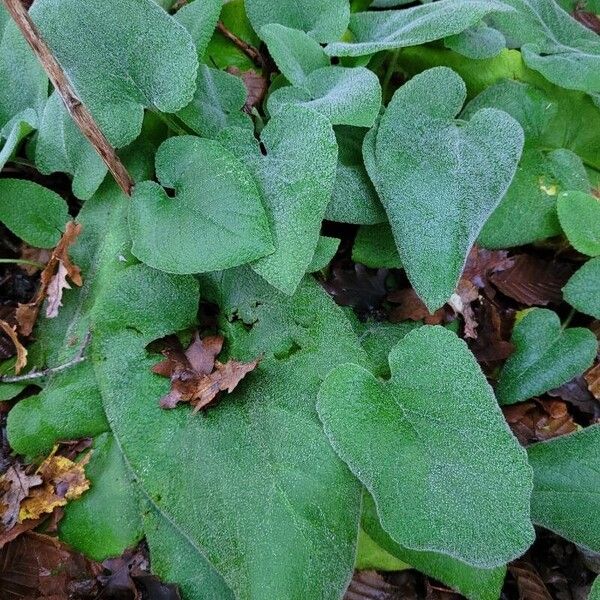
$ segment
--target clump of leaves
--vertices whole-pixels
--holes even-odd
[[[0,398],[12,401],[6,427],[11,449],[22,458],[3,463],[1,518],[14,537],[60,507],[65,517],[52,523],[61,541],[106,565],[145,538],[154,574],[178,585],[183,599],[339,599],[356,568],[415,569],[472,600],[500,599],[507,569],[521,588],[536,575],[523,556],[535,539],[534,525],[548,528],[589,552],[600,552],[598,384],[600,115],[600,42],[593,19],[599,3],[544,0],[443,0],[406,7],[392,0],[160,0],[35,0],[28,12],[19,0],[5,0],[0,10],[0,168],[0,222],[31,249],[2,259],[8,278],[46,248],[35,295],[28,304],[4,303],[0,325],[17,358],[1,365]],[[57,442],[90,438],[93,449],[81,463],[51,453]]]

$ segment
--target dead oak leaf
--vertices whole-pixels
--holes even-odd
[[[0,478],[0,507],[1,521],[5,529],[11,529],[17,522],[21,503],[30,493],[31,488],[42,484],[42,479],[38,474],[28,475],[22,465],[17,463],[9,468]]]
[[[43,484],[33,489],[29,495],[21,504],[18,520],[22,522],[29,519],[36,519],[45,514],[53,512],[57,507],[65,506],[68,501],[76,499],[89,489],[91,483],[87,480],[84,469],[91,457],[91,451],[81,461],[75,462],[66,457],[52,454],[40,465],[36,472],[41,477]]]
[[[80,268],[72,262],[68,254],[69,248],[74,244],[83,229],[81,224],[71,221],[66,224],[64,233],[40,276],[40,285],[32,301],[26,304],[19,304],[16,312],[16,316],[20,332],[26,336],[31,334],[41,306],[44,300],[48,296],[48,303],[47,318],[56,317],[61,303],[63,290],[69,286],[66,282],[67,276],[77,287],[83,284]]]
[[[231,360],[224,364],[215,359],[222,349],[223,341],[222,336],[209,336],[202,339],[197,332],[189,346],[184,352],[178,339],[174,337],[168,338],[162,352],[166,359],[153,367],[152,372],[171,379],[171,390],[160,401],[160,407],[167,409],[175,408],[179,402],[189,402],[196,412],[210,405],[221,391],[232,392],[242,379],[258,365],[260,358],[248,363]]]
[[[0,327],[10,339],[14,345],[17,353],[17,358],[14,369],[17,374],[27,365],[27,350],[20,342],[17,335],[16,328],[11,327],[6,321],[0,319]]]

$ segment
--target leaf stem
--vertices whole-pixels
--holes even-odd
[[[571,308],[571,309],[561,326],[561,330],[565,330],[570,324],[573,318],[576,313],[576,309],[575,308]]]
[[[23,259],[6,259],[0,258],[0,264],[21,264],[26,265],[33,266],[42,270],[46,267],[44,264],[34,261]]]
[[[120,187],[126,195],[130,197],[134,182],[113,147],[102,132],[87,108],[80,100],[65,73],[33,22],[28,12],[20,0],[2,0],[10,15],[42,65],[54,87],[62,99],[67,110],[83,134],[89,141],[102,159]]]
[[[48,368],[37,371],[32,371],[23,375],[13,376],[0,376],[0,383],[16,383],[45,377],[68,369],[86,360],[87,356],[76,356],[74,359],[62,365],[56,367]]]
[[[248,43],[226,28],[222,21],[218,21],[216,29],[227,39],[230,41],[247,56],[251,59],[258,68],[262,68],[264,65],[264,60],[258,49]]]
[[[156,115],[169,129],[178,135],[198,135],[198,133],[194,131],[181,122],[175,117],[168,115],[157,110],[152,109],[152,113]]]
[[[388,88],[395,70],[398,63],[400,53],[400,49],[396,49],[393,53],[387,68],[382,85],[382,90],[384,99],[387,99],[388,95]]]

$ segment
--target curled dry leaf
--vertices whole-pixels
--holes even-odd
[[[16,328],[11,327],[6,321],[0,319],[0,327],[11,340],[15,347],[17,354],[17,359],[15,365],[15,373],[19,373],[27,364],[27,355],[28,353],[26,349],[20,342],[17,335]]]
[[[261,104],[266,94],[268,87],[267,79],[260,74],[252,70],[242,72],[238,67],[232,66],[227,68],[227,72],[241,78],[246,88],[247,94],[246,101],[244,107],[244,111],[251,115],[253,109]]]
[[[26,304],[19,304],[16,314],[20,332],[26,336],[31,334],[41,306],[45,298],[48,297],[48,303],[47,318],[56,317],[61,303],[63,290],[70,287],[66,281],[67,276],[77,286],[82,286],[82,278],[80,269],[70,259],[68,253],[69,248],[74,244],[81,232],[82,225],[71,221],[66,224],[64,233],[41,274],[39,287],[32,301]]]
[[[548,261],[525,254],[522,254],[514,257],[513,265],[499,272],[492,273],[489,278],[494,286],[505,295],[527,306],[544,306],[551,303],[556,304],[562,302],[562,289],[574,271],[572,266],[566,263],[555,261]]]
[[[215,359],[222,349],[223,340],[222,336],[209,336],[201,339],[197,331],[189,347],[184,352],[178,339],[173,336],[166,340],[162,352],[166,359],[153,367],[152,372],[171,379],[171,390],[160,401],[160,407],[167,409],[175,408],[179,402],[189,402],[196,412],[210,405],[221,391],[232,392],[242,379],[258,365],[260,358],[248,363],[231,360],[224,364]]]
[[[596,400],[600,400],[600,362],[587,371],[584,375],[585,380],[587,384],[589,390]]]
[[[407,289],[395,290],[389,293],[386,299],[390,302],[399,305],[392,308],[389,315],[389,320],[395,323],[407,320],[418,321],[423,320],[425,324],[434,325],[440,324],[448,320],[447,310],[443,307],[431,314],[423,302],[412,288]]]
[[[530,600],[552,600],[552,597],[542,579],[533,565],[525,559],[521,559],[513,562],[508,567],[509,571],[516,580],[520,598]]]
[[[2,512],[1,522],[5,529],[11,529],[17,522],[21,503],[29,494],[31,488],[42,484],[42,478],[37,474],[31,475],[27,475],[22,465],[18,463],[14,465],[10,466],[0,479],[0,491],[2,495],[0,498],[0,509]]]

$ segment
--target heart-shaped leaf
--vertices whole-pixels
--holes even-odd
[[[306,32],[318,42],[326,42],[339,39],[343,34],[348,24],[350,13],[350,8],[347,0],[279,0],[275,3],[271,0],[244,0],[248,16],[255,30],[260,31],[263,26],[274,23]]]
[[[320,228],[334,186],[337,157],[337,147],[333,130],[327,119],[311,110],[301,107],[287,107],[271,119],[260,135],[264,153],[251,132],[237,129],[225,130],[218,139],[244,162],[257,181],[265,202],[275,242],[275,252],[252,264],[252,268],[272,285],[287,294],[293,293],[311,262],[319,238]]]
[[[502,199],[514,175],[523,145],[523,132],[519,124],[506,113],[492,109],[480,109],[467,123],[454,120],[466,96],[464,81],[449,68],[439,67],[420,74],[398,89],[381,120],[377,134],[375,154],[378,184],[403,265],[414,288],[431,312],[443,305],[454,291],[468,254],[486,220]]]
[[[600,40],[597,34],[575,20],[556,3],[545,0],[503,0],[506,5],[513,7],[516,11],[492,15],[491,23],[503,32],[513,44],[520,47],[525,62],[529,67],[538,71],[549,80],[562,87],[581,90],[590,93],[600,92]]]
[[[366,493],[363,496],[363,511],[361,519],[361,524],[365,531],[386,551],[398,560],[404,560],[414,568],[446,584],[471,600],[498,600],[505,576],[506,570],[504,566],[491,569],[484,569],[471,566],[443,554],[410,550],[394,542],[381,526],[377,513],[377,508],[370,494]]]
[[[506,194],[483,228],[478,240],[481,245],[490,248],[503,248],[520,245],[557,235],[561,232],[556,211],[557,198],[561,190],[574,190],[589,191],[590,186],[584,166],[580,158],[568,149],[562,148],[549,139],[555,126],[554,122],[558,111],[558,104],[550,100],[545,94],[529,85],[515,81],[504,81],[486,89],[466,106],[462,116],[467,119],[483,108],[495,108],[506,111],[521,124],[525,133],[525,147],[514,178]]]
[[[177,113],[183,122],[201,136],[214,139],[222,129],[232,126],[252,129],[252,123],[250,117],[242,111],[247,97],[247,91],[241,79],[226,72],[211,68],[205,65],[200,65],[198,73],[197,87],[192,102]]]
[[[259,366],[227,400],[215,406],[205,418],[191,418],[187,410],[164,411],[157,403],[170,384],[150,371],[158,358],[149,356],[145,348],[152,339],[189,326],[195,320],[199,290],[194,278],[167,275],[140,265],[129,268],[113,280],[95,309],[94,362],[107,416],[119,445],[142,490],[169,525],[189,541],[189,551],[197,560],[206,555],[239,598],[274,597],[284,598],[307,597],[338,599],[352,571],[360,507],[360,486],[331,449],[313,407],[318,387],[330,367],[349,360],[364,364],[367,360],[342,312],[316,283],[306,279],[292,299],[276,292],[248,269],[226,272],[201,281],[205,293],[217,283],[221,303],[229,320],[242,312],[243,307],[252,307],[252,321],[224,321],[231,353],[240,360],[265,354]]]
[[[223,4],[222,0],[204,0],[200,2],[192,2],[184,5],[177,11],[174,18],[188,31],[196,47],[198,57],[202,58],[216,27]]]
[[[464,342],[451,332],[441,327],[424,326],[410,332],[391,351],[389,359],[392,376],[388,382],[381,382],[361,366],[346,364],[332,370],[320,389],[317,410],[334,448],[374,497],[382,526],[397,543],[415,550],[437,551],[480,567],[498,566],[523,553],[533,540],[533,531],[529,518],[529,498],[531,491],[531,476],[525,454],[509,431],[485,377]]]
[[[576,309],[597,319],[600,319],[600,256],[588,261],[573,274],[563,289],[564,299]]]
[[[298,105],[313,109],[327,117],[333,125],[346,125],[358,127],[371,127],[378,115],[381,105],[381,88],[377,76],[370,70],[363,67],[348,68],[337,66],[327,66],[308,73],[302,87],[287,87],[279,88],[270,95],[267,106],[270,113],[275,114],[288,105]]]
[[[467,57],[480,60],[498,55],[500,51],[506,47],[506,40],[504,36],[500,31],[488,26],[483,21],[454,36],[447,37],[444,41],[445,46]]]
[[[581,431],[545,442],[533,445],[528,448],[529,460],[534,472],[534,488],[531,507],[532,517],[536,523],[555,532],[564,537],[595,552],[600,552],[600,530],[595,525],[600,507],[600,479],[598,475],[598,465],[600,461],[600,426],[596,425],[585,428]]]
[[[65,225],[69,218],[67,204],[60,196],[53,191],[31,181],[14,179],[0,179],[0,222],[4,223],[13,233],[31,245],[40,248],[52,248],[58,243]]]
[[[585,193],[574,191],[560,193],[557,205],[558,216],[562,227],[571,245],[580,252],[593,257],[600,255],[600,199]]]
[[[303,31],[283,26],[279,24],[275,23],[261,27],[260,36],[266,44],[272,57],[280,71],[293,86],[304,87],[308,75],[313,71],[330,65],[330,60],[321,47],[316,41]]]
[[[596,354],[598,344],[594,335],[589,329],[581,328],[563,329],[558,316],[553,311],[536,308],[529,311],[514,328],[511,341],[516,350],[503,367],[496,389],[498,400],[504,404],[512,404],[541,394],[567,382],[590,366]]]
[[[334,129],[338,146],[338,162],[336,179],[332,197],[326,212],[326,219],[338,222],[358,224],[373,224],[387,221],[387,217],[364,165],[362,153],[363,141],[365,137],[365,129],[354,127],[339,126]]]
[[[121,148],[140,134],[144,107],[155,108],[164,112],[175,112],[187,104],[192,98],[198,64],[195,47],[188,32],[163,10],[150,0],[93,0],[84,4],[77,0],[37,0],[30,14],[64,70],[69,74],[69,78],[78,96],[89,109],[112,144]]]
[[[333,42],[324,49],[331,56],[359,56],[410,46],[414,46],[457,34],[478,23],[484,17],[493,12],[510,10],[505,4],[494,0],[442,0],[406,9],[393,11],[370,11],[351,15],[349,27],[353,40],[349,42]]]
[[[247,263],[273,251],[272,240],[260,193],[253,178],[244,165],[225,148],[215,141],[188,136],[181,136],[169,139],[162,144],[156,156],[157,177],[164,186],[175,189],[175,198],[170,198],[161,186],[149,180],[136,185],[128,216],[130,230],[133,242],[132,253],[148,265],[172,273],[195,273],[217,270]]]

